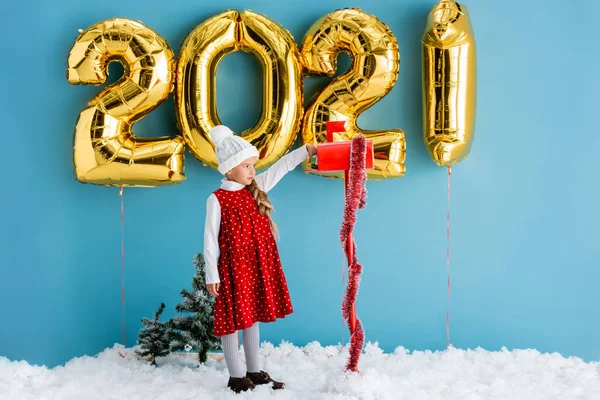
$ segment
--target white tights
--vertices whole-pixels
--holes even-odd
[[[239,340],[238,331],[228,335],[221,336],[221,341],[226,363],[230,376],[237,378],[245,377],[243,366],[239,354]],[[242,331],[243,345],[246,361],[247,372],[259,372],[259,359],[258,355],[259,345],[259,332],[258,321],[250,327]]]

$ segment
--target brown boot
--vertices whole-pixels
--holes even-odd
[[[253,373],[247,372],[247,377],[256,385],[260,385],[264,384],[273,383],[272,388],[276,390],[284,388],[284,383],[275,381],[271,378],[267,372],[261,370],[260,372]]]
[[[232,390],[237,393],[239,393],[243,391],[251,390],[255,388],[255,384],[247,377],[239,378],[230,377],[227,386]]]

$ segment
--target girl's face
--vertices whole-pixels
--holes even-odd
[[[250,185],[255,175],[255,165],[258,157],[251,157],[229,171],[225,175],[228,180],[237,182],[244,185]]]

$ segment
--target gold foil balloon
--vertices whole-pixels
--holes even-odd
[[[101,91],[80,114],[75,133],[74,150],[75,175],[80,182],[116,186],[156,186],[177,183],[186,179],[183,173],[185,142],[181,137],[141,138],[135,137],[132,132],[133,124],[149,113],[165,100],[173,89],[174,75],[174,56],[166,41],[155,32],[139,22],[121,18],[116,18],[94,24],[80,33],[69,53],[66,76],[70,84],[90,84],[97,85],[106,82],[108,62],[117,61],[124,65],[124,74],[120,80]]]
[[[373,142],[375,157],[374,169],[368,171],[368,178],[379,179],[402,177],[405,171],[405,135],[402,130],[396,129],[365,131],[359,128],[356,121],[360,114],[375,104],[389,92],[395,84],[399,73],[399,51],[396,39],[388,27],[375,17],[356,8],[333,11],[313,24],[305,36],[301,47],[302,61],[304,66],[309,74],[334,76],[337,66],[336,58],[342,52],[348,52],[352,58],[352,67],[344,74],[336,78],[322,90],[306,111],[303,123],[303,142],[316,145],[327,141],[326,126],[327,121],[345,121],[345,132],[334,133],[334,141],[350,141],[357,133],[362,133]],[[320,175],[341,177],[344,173],[319,173]],[[311,166],[304,162],[304,170],[310,170]]]
[[[475,41],[469,15],[466,7],[452,0],[443,0],[435,5],[428,17],[426,28],[422,40],[423,70],[423,97],[424,137],[425,143],[436,164],[450,167],[460,162],[469,154],[474,137],[476,100],[476,54]]]
[[[220,60],[228,54],[240,50],[253,54],[258,60],[263,70],[263,90],[261,115],[253,127],[242,133],[243,137],[258,148],[260,156],[256,169],[262,169],[272,164],[283,155],[293,143],[302,120],[303,108],[302,78],[298,49],[291,34],[278,24],[265,16],[249,11],[227,10],[208,19],[194,29],[183,42],[177,66],[177,115],[185,139],[192,153],[206,165],[216,168],[217,162],[213,144],[207,133],[215,126],[221,124],[216,107],[216,73]]]

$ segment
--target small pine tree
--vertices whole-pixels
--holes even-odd
[[[160,316],[164,310],[166,304],[162,303],[161,304],[155,315],[153,320],[146,318],[141,319],[144,326],[138,333],[140,349],[135,351],[139,356],[143,357],[152,356],[152,365],[157,366],[156,359],[158,357],[163,357],[169,354],[169,332],[168,324],[159,321]]]
[[[213,298],[207,291],[205,277],[205,262],[203,254],[199,253],[194,257],[193,262],[197,271],[192,280],[192,292],[185,289],[181,290],[181,295],[184,300],[182,304],[176,304],[176,311],[181,314],[176,316],[169,321],[170,333],[170,347],[172,351],[184,350],[187,344],[198,353],[198,359],[200,363],[204,363],[207,358],[207,352],[210,350],[217,350],[221,349],[220,342],[214,335]]]

